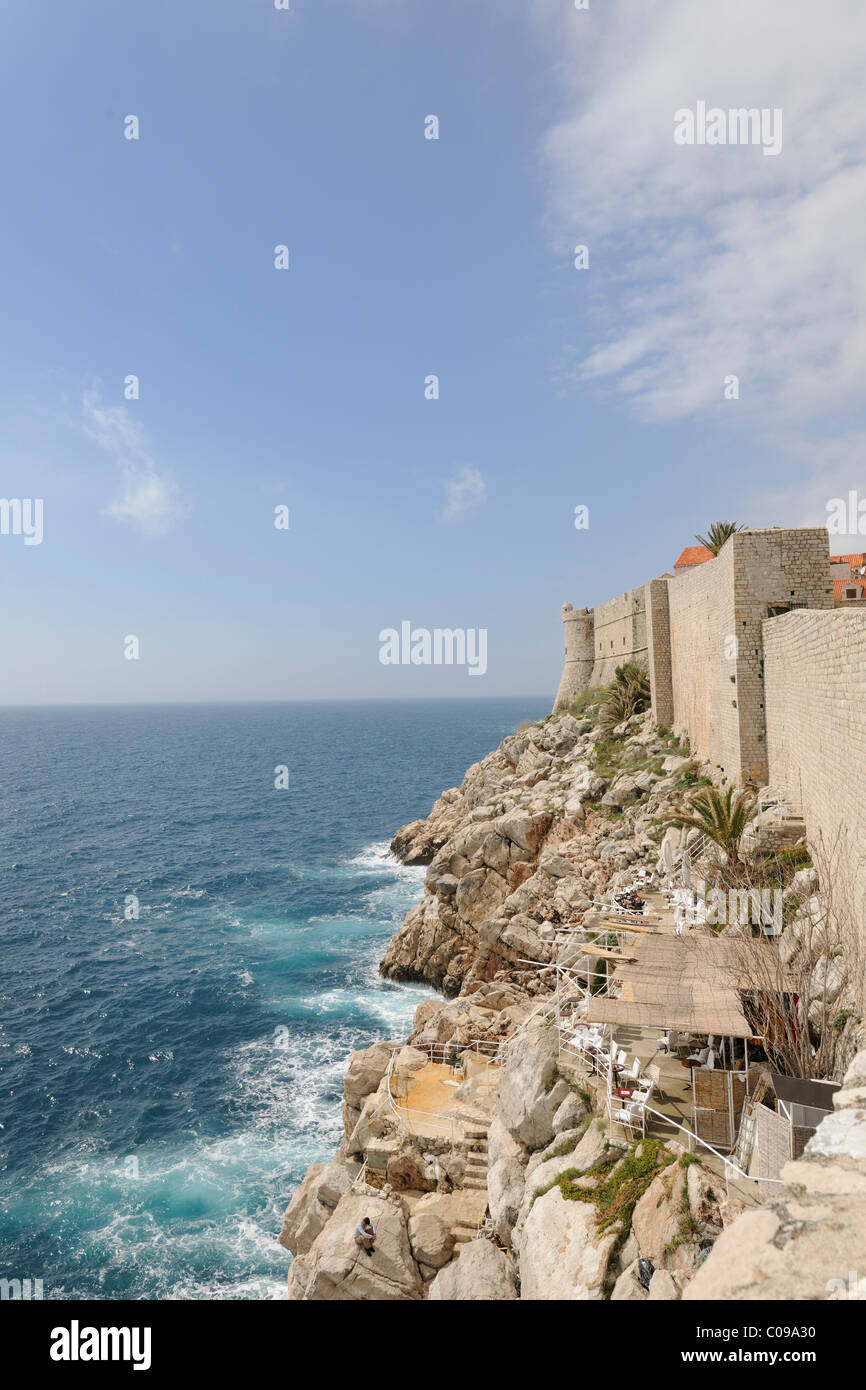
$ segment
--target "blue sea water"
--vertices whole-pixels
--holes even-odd
[[[289,1257],[277,1242],[282,1211],[309,1163],[327,1160],[340,1140],[342,1080],[348,1053],[379,1038],[404,1035],[426,988],[383,981],[376,968],[389,938],[421,893],[423,870],[401,867],[387,852],[396,826],[427,813],[435,797],[520,723],[547,712],[540,699],[0,709],[0,1277],[42,1279],[45,1298],[283,1298]],[[274,789],[276,766],[289,768],[289,789]]]

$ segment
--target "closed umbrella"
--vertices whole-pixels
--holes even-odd
[[[663,859],[665,872],[668,876],[672,876],[674,871],[674,863],[673,850],[670,838],[665,837],[663,848]]]

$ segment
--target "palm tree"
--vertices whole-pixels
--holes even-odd
[[[616,667],[615,680],[602,707],[601,722],[602,729],[608,730],[633,715],[645,711],[651,699],[649,676],[647,672],[632,662]]]
[[[756,794],[752,790],[744,789],[737,792],[735,797],[733,788],[729,787],[723,795],[713,786],[694,795],[683,812],[673,816],[666,822],[667,826],[697,830],[721,848],[731,863],[739,860],[740,843],[747,827],[757,814]]]
[[[709,527],[707,538],[697,534],[695,539],[712,552],[713,556],[717,555],[729,538],[743,528],[743,524],[732,521],[715,522]]]

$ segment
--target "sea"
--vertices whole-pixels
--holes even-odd
[[[416,1005],[432,990],[383,980],[377,968],[389,939],[422,892],[424,869],[403,867],[388,851],[396,827],[428,813],[435,798],[522,722],[546,714],[550,700],[531,698],[12,708],[0,709],[0,1278],[30,1280],[46,1299],[282,1299],[290,1256],[278,1243],[282,1213],[309,1164],[329,1160],[341,1138],[342,1083],[349,1053],[381,1039],[406,1037]]]

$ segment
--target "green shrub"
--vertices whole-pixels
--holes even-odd
[[[609,1164],[599,1164],[586,1174],[574,1169],[564,1171],[557,1180],[563,1199],[590,1202],[595,1205],[598,1229],[602,1232],[620,1222],[629,1227],[634,1208],[657,1174],[674,1162],[674,1156],[658,1141],[644,1138],[611,1172]],[[590,1177],[597,1180],[596,1186],[589,1188],[579,1187],[575,1180],[580,1177]]]

